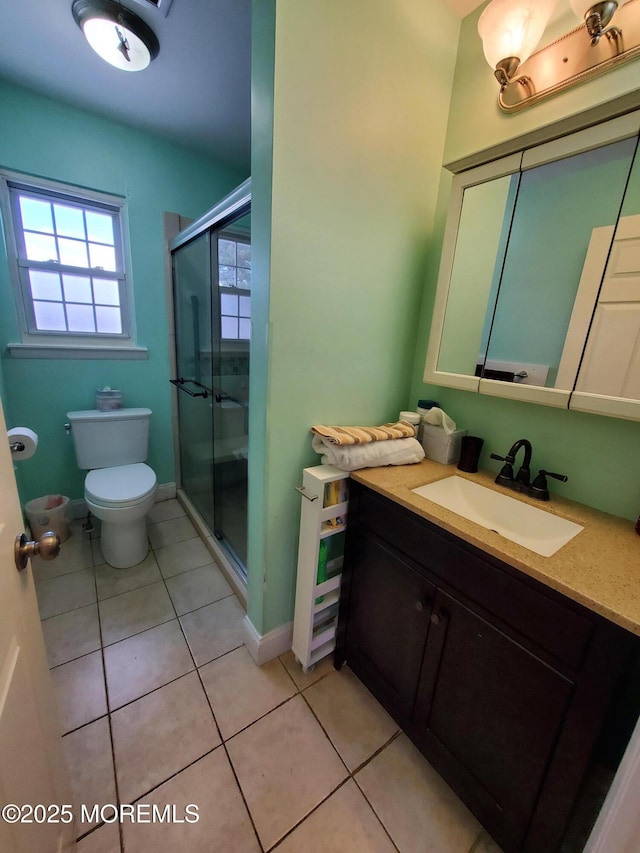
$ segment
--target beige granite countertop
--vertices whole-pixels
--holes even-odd
[[[495,474],[480,471],[474,475],[459,471],[455,465],[446,466],[428,460],[414,465],[363,469],[351,473],[352,478],[499,559],[605,617],[640,637],[640,538],[635,532],[632,522],[553,495],[550,501],[543,503],[514,493],[494,484]],[[459,476],[581,524],[585,528],[551,557],[543,557],[412,492],[414,488],[453,475]]]

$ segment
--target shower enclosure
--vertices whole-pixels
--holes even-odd
[[[180,485],[242,580],[246,581],[247,535],[247,488],[251,296],[251,270],[250,181],[247,181],[218,205],[171,240],[177,377],[171,380],[177,391]]]

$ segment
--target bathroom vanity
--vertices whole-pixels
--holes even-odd
[[[541,557],[412,492],[415,487],[462,472],[426,460],[418,465],[353,472],[335,664],[338,668],[346,661],[506,852],[558,850],[613,695],[637,645],[640,632],[640,574],[637,539],[631,523],[555,497],[545,508],[584,526],[584,530],[551,557]],[[462,475],[484,486],[496,489],[489,474]]]

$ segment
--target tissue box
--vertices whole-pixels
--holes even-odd
[[[426,457],[441,464],[452,464],[459,461],[461,448],[461,438],[467,434],[467,429],[458,429],[448,435],[441,426],[422,423],[422,444]]]

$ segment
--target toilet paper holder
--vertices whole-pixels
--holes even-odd
[[[30,459],[35,453],[38,445],[38,438],[37,434],[27,427],[17,427],[7,431],[7,437],[10,451],[14,460]]]

